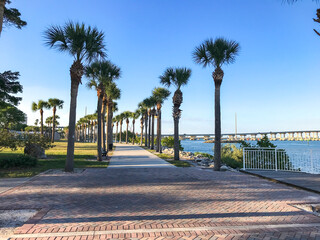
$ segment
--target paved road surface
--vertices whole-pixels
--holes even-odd
[[[11,239],[28,240],[78,240],[101,239],[320,239],[320,218],[292,206],[299,203],[314,202],[320,202],[320,195],[296,189],[280,184],[274,183],[252,176],[235,172],[215,172],[193,168],[159,167],[110,167],[106,169],[88,169],[82,173],[75,174],[57,173],[49,173],[34,179],[26,184],[0,196],[0,209],[39,209],[38,214],[21,227],[15,230],[15,235]],[[147,159],[147,165],[151,165],[149,152],[127,146],[128,147],[117,147],[112,165],[124,159],[125,149],[129,151],[128,156],[134,160],[134,164],[126,162],[126,165],[139,165]],[[159,160],[155,158],[155,164],[159,165]]]

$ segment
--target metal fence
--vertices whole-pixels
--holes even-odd
[[[305,172],[315,174],[320,174],[320,152],[314,152],[311,150],[303,152],[289,152],[289,153],[282,149],[272,148],[243,148],[243,169],[267,170],[282,171],[292,171]]]

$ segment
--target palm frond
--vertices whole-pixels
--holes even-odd
[[[173,68],[167,68],[164,73],[164,74],[159,77],[160,79],[160,83],[165,86],[168,87],[170,87],[172,83],[172,81],[175,77],[175,72]]]
[[[64,32],[63,28],[62,28],[59,26],[51,26],[45,31],[44,36],[45,40],[45,44],[51,48],[55,48],[60,51],[66,51],[68,50],[68,46],[66,38]]]
[[[186,85],[188,83],[191,76],[191,69],[185,68],[176,68],[175,73],[176,71],[175,85],[176,85],[179,90],[181,86]]]
[[[203,65],[203,67],[205,67],[210,64],[210,60],[206,50],[206,46],[203,44],[202,44],[198,47],[196,47],[195,51],[193,53],[193,58],[196,63],[199,64]]]

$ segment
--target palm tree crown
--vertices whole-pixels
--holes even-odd
[[[49,106],[48,102],[41,100],[39,100],[38,103],[34,102],[32,104],[32,111],[34,111],[34,112],[38,110],[40,110],[46,108],[47,108],[48,110]]]
[[[176,86],[178,90],[179,89],[182,88],[180,87],[187,84],[190,78],[191,74],[191,69],[185,68],[168,68],[164,73],[164,74],[160,76],[160,83],[168,87],[169,87],[172,85]]]
[[[159,88],[155,88],[152,93],[158,105],[159,104],[163,104],[163,103],[170,95],[171,94],[170,91],[164,88],[158,87]]]
[[[64,101],[56,98],[50,98],[48,101],[48,105],[49,103],[50,107],[62,109],[63,107]]]
[[[89,62],[100,57],[102,59],[106,57],[104,39],[104,33],[97,30],[97,28],[86,27],[84,23],[75,23],[71,21],[62,26],[52,26],[48,28],[45,32],[45,42],[49,47],[54,48],[58,50],[63,52],[67,52],[74,57],[76,61],[80,62],[85,61]]]
[[[234,41],[229,41],[223,38],[217,38],[214,42],[212,38],[205,41],[201,45],[197,47],[193,53],[193,58],[196,63],[200,64],[204,67],[211,65],[216,68],[220,68],[224,64],[234,63],[236,55],[238,55],[240,48],[239,44]]]

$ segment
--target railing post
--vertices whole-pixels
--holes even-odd
[[[245,170],[246,169],[245,160],[245,148],[243,148],[243,169]]]
[[[275,171],[278,171],[277,156],[277,149],[275,149]]]

